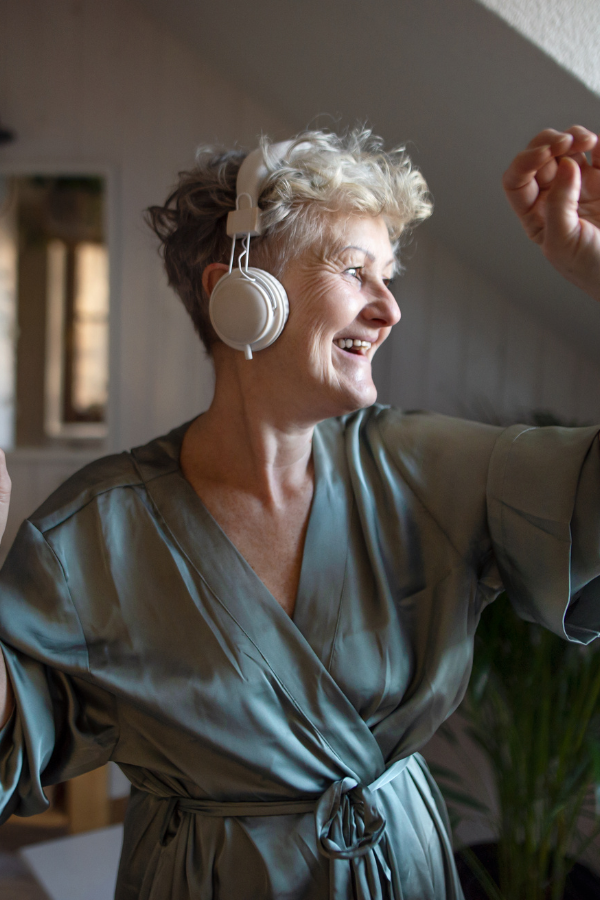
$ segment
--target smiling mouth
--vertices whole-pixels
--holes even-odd
[[[334,339],[334,345],[344,351],[353,355],[366,356],[372,345],[372,343],[364,340],[348,338]]]

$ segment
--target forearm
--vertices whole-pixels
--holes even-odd
[[[7,670],[3,654],[0,652],[0,729],[4,726],[10,717],[14,708],[14,695],[11,682]]]
[[[4,726],[10,717],[14,707],[14,696],[11,682],[7,670],[3,653],[0,652],[0,729]],[[6,525],[8,514],[11,490],[11,482],[7,471],[4,452],[0,448],[0,541],[2,538]]]

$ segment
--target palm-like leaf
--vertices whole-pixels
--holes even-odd
[[[600,652],[569,643],[535,625],[517,619],[504,595],[484,613],[477,635],[473,671],[467,695],[461,709],[468,734],[482,750],[492,765],[499,810],[497,820],[500,883],[496,888],[480,878],[490,900],[562,900],[566,878],[574,856],[583,852],[600,828]],[[460,786],[447,770],[436,768],[436,775],[455,817],[486,813],[486,807],[470,795],[467,785]],[[578,822],[585,815],[594,827],[583,836],[579,831]],[[590,803],[590,785],[595,787],[596,806]]]

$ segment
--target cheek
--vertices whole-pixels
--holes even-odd
[[[341,328],[342,324],[332,310],[324,292],[316,293],[294,306],[290,302],[290,322],[296,341],[304,344],[313,353],[322,353],[324,346],[332,343],[333,334]]]
[[[307,358],[307,362],[309,370],[320,377],[324,376],[331,369],[332,361],[331,341],[329,331],[324,328],[321,322],[316,321],[313,326],[306,342]]]
[[[343,288],[339,283],[339,279],[321,271],[316,273],[302,273],[302,277],[290,283],[288,289],[288,294],[290,305],[290,317],[295,319],[300,327],[311,328],[322,332],[329,329],[334,332],[343,327],[351,306],[350,298],[346,297]]]

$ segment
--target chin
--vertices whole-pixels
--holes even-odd
[[[311,397],[309,404],[312,412],[317,414],[317,420],[321,420],[349,414],[372,405],[377,401],[377,390],[372,378],[363,373],[358,377],[340,377],[340,372],[330,372],[324,373],[319,373],[320,377],[314,378],[312,387],[307,395]]]
[[[360,390],[356,390],[356,386],[351,390],[346,391],[337,397],[340,409],[335,415],[345,415],[373,405],[377,399],[377,389],[372,382],[370,385],[363,385]]]

